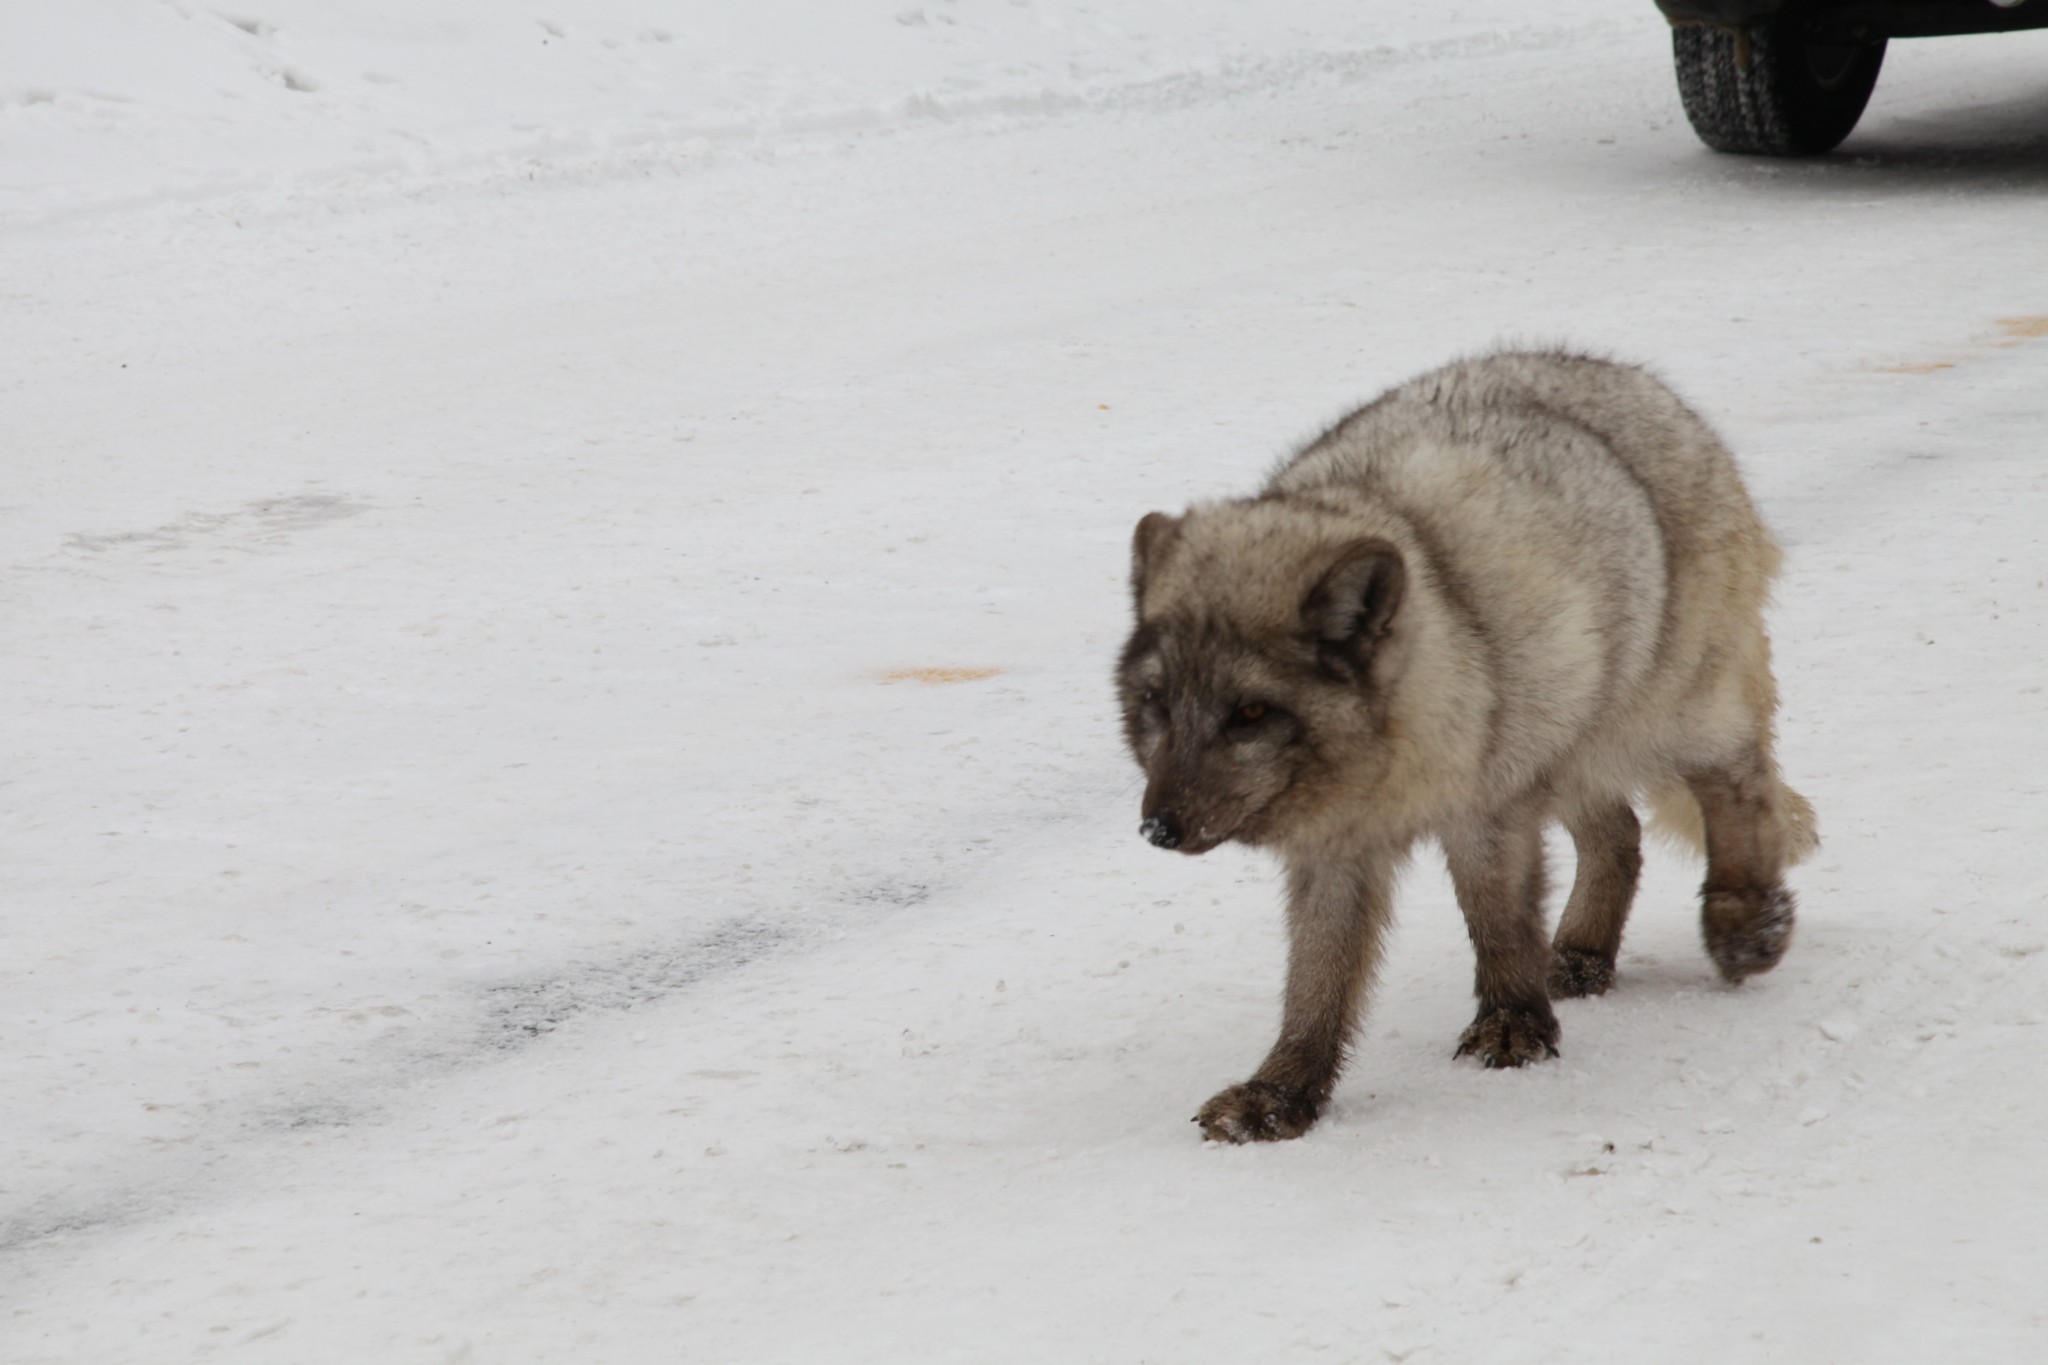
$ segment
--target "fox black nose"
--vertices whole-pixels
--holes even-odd
[[[1169,813],[1160,813],[1147,818],[1141,825],[1139,832],[1154,845],[1169,850],[1178,848],[1183,838],[1183,832],[1176,819]]]

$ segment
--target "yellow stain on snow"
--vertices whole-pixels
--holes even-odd
[[[997,675],[1005,670],[989,667],[915,667],[889,670],[881,676],[885,683],[914,682],[927,685],[940,685],[983,680]]]
[[[1981,349],[2013,349],[2032,341],[2048,338],[2048,315],[2021,315],[1995,319],[1998,336],[1977,341],[1974,346]],[[1878,373],[1901,375],[1927,375],[1954,368],[1970,359],[1968,354],[1951,359],[1872,365],[1872,369]]]

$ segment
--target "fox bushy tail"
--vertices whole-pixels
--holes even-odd
[[[1767,817],[1778,832],[1785,868],[1803,862],[1819,845],[1815,814],[1809,801],[1773,774],[1768,778]],[[1706,849],[1704,822],[1699,804],[1683,781],[1674,779],[1649,791],[1648,796],[1652,829],[1705,855]]]

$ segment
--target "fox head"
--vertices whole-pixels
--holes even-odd
[[[1119,683],[1126,738],[1147,779],[1140,832],[1159,846],[1198,855],[1232,838],[1253,845],[1277,843],[1313,825],[1321,807],[1370,768],[1406,651],[1403,607],[1410,582],[1404,557],[1389,537],[1362,533],[1358,521],[1278,496],[1197,508],[1178,518],[1155,512],[1141,520],[1134,535],[1131,578],[1137,622],[1120,660]]]

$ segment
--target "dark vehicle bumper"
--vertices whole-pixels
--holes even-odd
[[[1881,39],[2003,32],[2048,27],[2048,0],[2030,0],[2008,7],[1981,0],[1812,0],[1799,6],[1812,42],[1865,43]],[[1741,30],[1768,23],[1794,4],[1796,0],[1656,0],[1657,6],[1673,24],[1692,23]]]

